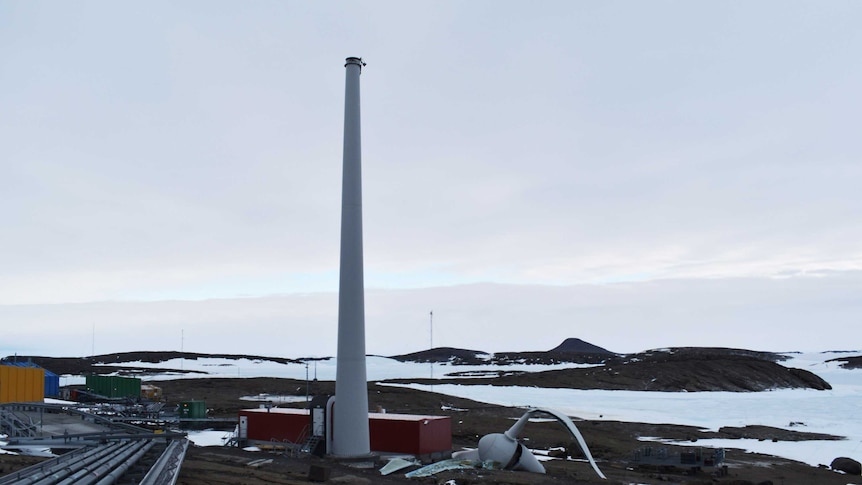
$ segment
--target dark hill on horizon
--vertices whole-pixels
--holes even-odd
[[[618,355],[603,348],[577,338],[567,338],[560,345],[548,351],[523,351],[490,353],[483,351],[462,349],[447,347],[441,347],[390,357],[401,362],[436,363],[448,363],[452,365],[503,365],[516,363],[527,364],[545,364],[549,365],[567,363],[594,364],[602,363],[605,359]]]
[[[838,363],[840,367],[847,369],[858,369],[862,368],[862,356],[851,356],[849,357],[844,357],[832,359],[826,362],[834,362]]]
[[[514,352],[489,354],[483,351],[443,347],[391,357],[401,362],[442,363],[451,366],[445,376],[434,380],[412,379],[395,379],[388,382],[456,383],[464,385],[480,384],[588,389],[617,389],[659,391],[756,391],[785,388],[831,389],[830,385],[818,376],[806,370],[785,367],[777,363],[786,359],[782,354],[741,349],[688,347],[651,350],[635,354],[615,354],[578,339],[568,339],[559,346],[546,352]],[[302,363],[305,359],[295,359],[233,354],[208,354],[168,351],[115,353],[81,358],[63,358],[18,356],[17,361],[31,361],[57,374],[78,375],[94,374],[143,375],[168,372],[179,374],[188,373],[207,374],[199,370],[187,370],[164,367],[134,366],[135,362],[158,363],[181,358],[192,360],[200,358],[247,359],[286,363]],[[564,368],[534,372],[529,371],[495,370],[493,366],[502,366],[511,364],[560,365]],[[463,365],[483,366],[484,370],[459,372],[456,367]],[[853,365],[859,361],[849,356],[840,360]],[[564,364],[581,364],[572,367]],[[468,376],[472,379],[456,379]]]
[[[488,364],[493,355],[483,351],[464,349],[449,347],[438,347],[430,349],[414,352],[406,354],[388,357],[400,362],[437,363],[447,362],[453,365],[477,365]]]
[[[585,367],[574,367],[536,372],[488,371],[481,374],[453,372],[440,379],[395,379],[383,381],[402,384],[408,383],[544,387],[550,388],[625,390],[679,392],[715,391],[752,392],[786,388],[831,389],[830,384],[810,371],[785,367],[777,363],[787,358],[777,354],[742,349],[685,347],[663,349],[605,358],[602,364]],[[459,375],[471,375],[471,379],[458,379]]]
[[[137,351],[113,353],[84,357],[8,356],[1,359],[5,361],[31,362],[59,375],[109,374],[115,372],[121,374],[134,374],[140,370],[147,371],[150,367],[137,368],[129,363],[141,362],[157,364],[175,359],[221,358],[235,360],[241,359],[258,360],[265,360],[284,364],[293,363],[302,364],[303,360],[278,357],[267,357],[242,354],[210,354],[190,352],[168,351]],[[169,370],[179,374],[188,373],[200,373],[200,371],[160,368],[164,370]]]
[[[612,355],[616,354],[603,348],[577,338],[568,338],[559,345],[548,352],[581,353],[594,353]]]

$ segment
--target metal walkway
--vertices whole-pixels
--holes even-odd
[[[189,443],[183,433],[157,433],[123,423],[113,423],[106,419],[56,405],[34,404],[22,404],[0,405],[0,415],[5,416],[2,421],[3,431],[9,435],[7,449],[39,448],[70,451],[13,473],[0,477],[0,485],[105,485],[116,484],[175,485]],[[69,427],[83,421],[102,429],[96,430],[88,427],[85,432],[68,434]],[[74,418],[72,423],[68,422],[70,414]],[[56,433],[61,429],[65,431],[61,434]]]

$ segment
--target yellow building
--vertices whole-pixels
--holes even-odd
[[[21,367],[5,365],[0,365],[0,403],[17,402],[44,402],[45,378],[45,372],[43,368],[29,367]]]
[[[146,384],[141,384],[141,397],[154,401],[160,401],[162,397],[162,389],[158,386]]]

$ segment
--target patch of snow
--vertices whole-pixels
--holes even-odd
[[[182,378],[247,377],[272,377],[289,378],[303,381],[306,379],[335,380],[336,366],[336,359],[331,359],[308,362],[308,369],[303,362],[284,364],[266,360],[211,358],[202,358],[194,359],[173,359],[159,363],[137,361],[111,365],[116,367],[152,369],[152,374],[138,376],[144,381],[153,381]],[[372,381],[399,378],[422,378],[429,377],[433,369],[447,368],[460,372],[481,371],[485,372],[490,370],[507,372],[526,371],[534,372],[594,365],[595,364],[568,364],[564,363],[547,365],[517,363],[502,365],[462,365],[434,364],[430,367],[428,363],[401,362],[386,357],[368,356],[366,360],[367,380]],[[62,375],[60,385],[84,384],[85,378],[81,376]],[[173,372],[159,371],[159,369],[173,369]],[[186,372],[174,372],[182,369]],[[120,375],[116,372],[108,375]]]
[[[234,437],[234,433],[232,432],[212,430],[202,430],[200,431],[190,431],[186,434],[188,438],[194,445],[203,447],[210,446],[224,446],[230,439]]]
[[[821,465],[829,465],[834,458],[840,456],[847,456],[848,448],[852,449],[853,445],[849,445],[847,441],[814,440],[801,442],[748,439],[700,439],[696,441],[682,441],[658,439],[653,439],[653,441],[683,446],[689,446],[734,449],[740,449],[750,453],[756,453],[781,457],[809,464],[813,466]],[[821,459],[811,459],[818,455]],[[859,441],[855,445],[859,450]]]
[[[448,411],[457,411],[461,412],[466,411],[470,411],[467,409],[459,408],[446,405],[441,405],[441,410]]]
[[[32,456],[39,457],[52,458],[58,456],[51,451],[51,449],[43,446],[21,446],[14,448],[19,455]]]
[[[546,423],[550,422],[552,423],[559,422],[554,418],[546,418],[530,417],[532,418],[528,418],[528,422],[537,423]],[[520,419],[520,417],[515,417],[511,418],[508,419],[515,421],[516,421]]]
[[[245,401],[262,402],[270,402],[276,404],[307,402],[308,398],[306,396],[286,395],[259,394],[254,396],[243,396],[238,399]]]
[[[18,453],[11,451],[3,449],[3,446],[9,445],[7,441],[5,441],[8,437],[8,435],[4,434],[0,434],[0,454],[4,454],[17,455]]]

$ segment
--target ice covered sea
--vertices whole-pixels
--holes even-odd
[[[846,440],[832,441],[778,442],[750,440],[700,440],[693,445],[735,448],[789,458],[813,465],[828,464],[837,456],[847,456],[862,461],[862,396],[862,369],[848,370],[828,360],[862,353],[825,353],[788,354],[791,358],[782,365],[805,369],[815,373],[831,384],[834,389],[827,391],[801,390],[777,390],[757,393],[608,391],[460,385],[433,385],[434,392],[496,404],[515,406],[538,406],[556,409],[576,418],[689,425],[714,430],[724,426],[764,425],[787,429],[844,436]],[[177,359],[157,364],[134,362],[127,365],[203,371],[207,374],[161,373],[144,379],[151,380],[203,377],[281,377],[301,379],[316,377],[321,380],[335,380],[335,359],[299,364],[281,364],[263,360],[197,359]],[[451,372],[518,370],[536,371],[573,366],[569,364],[547,366],[520,365],[500,366],[456,366],[403,363],[383,357],[368,357],[368,380],[398,378],[439,377]],[[61,385],[83,383],[83,378],[62,376]],[[431,390],[428,385],[408,385],[416,389]]]
[[[593,420],[614,420],[634,422],[680,424],[712,430],[725,426],[763,425],[792,430],[845,436],[845,440],[831,441],[772,442],[772,441],[716,439],[676,443],[686,445],[734,448],[788,458],[813,465],[828,464],[836,457],[847,456],[862,461],[862,420],[857,419],[862,413],[862,370],[848,370],[840,368],[837,363],[824,361],[846,354],[795,354],[783,365],[810,370],[832,384],[833,389],[828,391],[802,390],[780,390],[752,393],[712,392],[657,392],[551,389],[514,387],[434,385],[435,392],[503,405],[551,407],[574,417]],[[408,385],[416,389],[429,389],[427,385]]]

